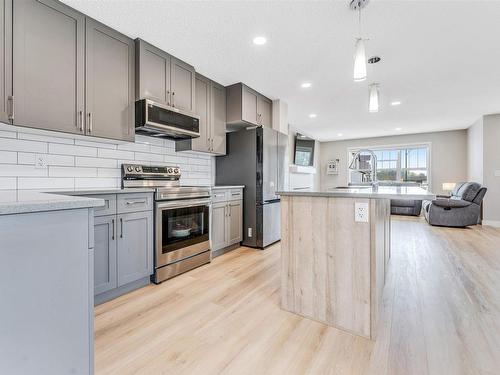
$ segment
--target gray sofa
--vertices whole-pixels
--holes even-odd
[[[421,212],[422,206],[422,200],[415,200],[395,199],[391,199],[391,214],[398,215],[404,215],[419,216]]]
[[[481,210],[481,204],[487,190],[486,187],[474,182],[461,182],[457,184],[450,197],[438,196],[434,201],[424,201],[423,205],[425,217],[429,224],[437,226],[462,227],[479,224]]]

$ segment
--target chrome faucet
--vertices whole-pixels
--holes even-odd
[[[370,184],[374,187],[378,186],[377,175],[377,158],[375,154],[372,150],[366,149],[361,149],[354,155],[348,169],[354,170],[360,172],[363,176],[363,181],[367,175],[367,171],[359,168],[359,164],[360,160],[359,158],[362,153],[368,153],[371,155],[372,159],[371,167],[369,176],[370,180],[369,179]]]

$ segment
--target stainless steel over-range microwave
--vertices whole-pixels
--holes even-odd
[[[155,102],[148,99],[142,99],[135,102],[135,123],[136,133],[140,133],[157,137],[175,139],[186,139],[195,138],[200,136],[200,120],[199,116],[187,111],[182,110],[178,108]]]

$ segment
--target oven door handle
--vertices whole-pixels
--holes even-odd
[[[157,205],[157,209],[163,210],[164,209],[172,209],[183,208],[201,206],[210,206],[211,202],[212,201],[204,199],[202,200],[189,200],[184,203],[176,202],[158,202]]]

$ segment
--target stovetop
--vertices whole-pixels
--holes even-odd
[[[171,200],[210,197],[210,187],[206,186],[180,186],[181,169],[176,166],[149,166],[134,164],[122,164],[122,188],[142,188],[147,187],[156,189],[155,200]]]

